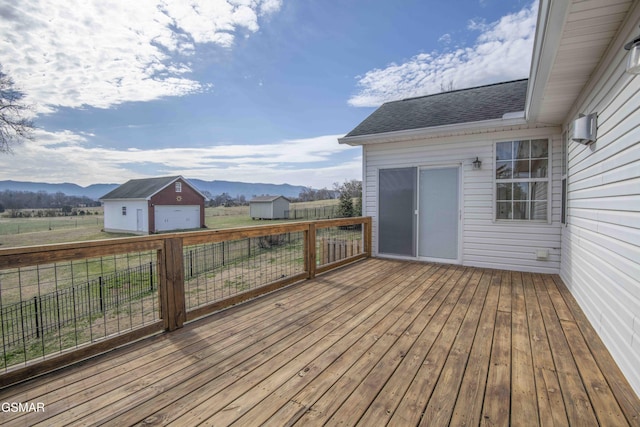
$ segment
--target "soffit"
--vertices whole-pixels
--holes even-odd
[[[560,125],[565,121],[567,114],[606,53],[607,49],[616,35],[632,5],[634,0],[573,0],[569,6],[564,25],[561,31],[556,53],[550,68],[547,81],[542,92],[539,107],[529,115],[536,123]]]

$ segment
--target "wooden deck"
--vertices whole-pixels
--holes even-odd
[[[0,425],[93,425],[170,424],[183,426],[206,425],[380,425],[576,425],[640,425],[640,403],[559,278],[555,276],[374,259],[368,259],[248,302],[190,324],[174,332],[158,335],[44,376],[0,391],[0,402],[44,403],[44,411],[27,413],[0,412]]]

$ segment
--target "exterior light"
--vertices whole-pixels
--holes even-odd
[[[477,156],[476,159],[472,162],[474,171],[475,170],[480,170],[481,168],[481,162]]]
[[[625,44],[624,49],[629,51],[627,57],[627,61],[626,72],[633,74],[640,74],[640,35],[629,42]]]

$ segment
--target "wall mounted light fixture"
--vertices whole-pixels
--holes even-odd
[[[626,72],[633,74],[640,74],[640,34],[631,41],[624,45],[624,49],[628,51],[627,59]]]
[[[480,170],[481,168],[481,162],[477,156],[476,159],[472,162],[474,171],[475,170]]]
[[[588,145],[596,141],[597,127],[597,113],[593,113],[588,115],[581,115],[573,122],[571,139],[574,141],[584,145]]]

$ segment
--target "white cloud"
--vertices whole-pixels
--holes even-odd
[[[443,35],[437,40],[441,43],[447,46],[452,43],[452,36],[449,34],[447,33]]]
[[[68,131],[54,132],[37,130],[37,142],[27,141],[15,149],[15,154],[0,156],[0,168],[5,176],[15,180],[32,181],[36,175],[38,181],[55,182],[71,182],[83,185],[98,183],[120,183],[133,178],[179,174],[189,178],[227,180],[249,182],[286,183],[312,186],[317,188],[330,187],[333,182],[342,182],[346,179],[361,179],[360,149],[338,144],[337,139],[343,135],[329,135],[313,138],[279,141],[272,144],[250,145],[217,145],[209,147],[195,147],[152,149],[133,148],[122,150],[90,146],[91,134],[79,134]]]
[[[385,102],[389,101],[441,92],[443,88],[459,89],[527,77],[529,73],[537,15],[537,0],[532,5],[516,13],[507,15],[495,22],[488,24],[480,20],[470,21],[467,29],[481,32],[473,46],[444,52],[422,53],[401,64],[391,63],[386,68],[370,70],[363,76],[358,76],[359,92],[347,100],[350,105],[358,107],[376,107]]]
[[[7,71],[38,106],[40,112],[51,111],[57,107],[78,108],[84,106],[105,108],[128,101],[147,101],[168,96],[178,96],[207,90],[209,86],[187,77],[193,67],[185,60],[195,53],[199,44],[214,44],[224,48],[231,48],[238,33],[253,33],[259,29],[259,17],[277,12],[282,4],[279,0],[195,0],[188,2],[165,0],[123,0],[106,2],[102,0],[21,0],[0,5],[0,61]]]

